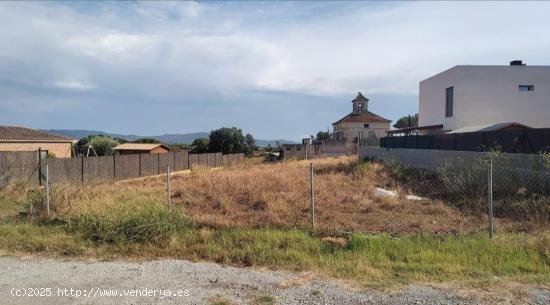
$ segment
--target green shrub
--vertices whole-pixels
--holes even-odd
[[[186,229],[190,226],[190,222],[188,218],[184,216],[182,212],[174,208],[170,208],[163,204],[149,204],[139,208],[131,207],[123,207],[105,214],[82,213],[69,219],[65,225],[67,230],[73,233],[79,233],[85,238],[92,241],[112,244],[116,244],[126,242],[150,242],[159,245],[165,244],[173,233]]]

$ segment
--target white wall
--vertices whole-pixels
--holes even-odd
[[[550,127],[550,67],[546,66],[456,66],[420,82],[419,126],[443,124],[445,130],[450,130],[468,126],[483,125],[508,122],[516,122],[537,128],[546,128]],[[452,117],[445,118],[445,88],[454,87],[454,112]],[[534,91],[518,91],[518,85],[535,85]]]

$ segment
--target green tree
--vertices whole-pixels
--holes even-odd
[[[247,156],[251,156],[253,153],[253,152],[257,150],[257,146],[255,144],[255,140],[251,134],[249,133],[247,133],[245,137],[245,141],[246,149],[244,152]]]
[[[92,146],[97,154],[99,156],[112,155],[116,152],[112,149],[116,146],[120,144],[119,142],[112,138],[108,136],[104,136],[100,135],[101,136],[95,136],[90,139],[89,140],[87,144]]]
[[[326,140],[330,139],[330,133],[327,131],[319,131],[316,136],[316,140],[323,141],[321,140]]]
[[[159,140],[151,138],[141,138],[134,141],[132,142],[135,143],[140,143],[151,144],[155,144],[162,143]]]
[[[191,145],[191,153],[207,153],[209,150],[209,144],[210,140],[207,138],[198,138],[194,140]]]
[[[418,113],[414,115],[413,116],[404,116],[400,118],[395,122],[393,126],[394,128],[398,128],[417,127],[418,126]],[[409,117],[410,117],[410,127],[409,124]]]
[[[191,149],[191,145],[186,143],[175,143],[170,145],[173,150],[189,150]]]
[[[253,153],[256,147],[254,139],[252,135],[248,134],[244,136],[241,129],[235,127],[229,128],[224,127],[219,129],[211,131],[209,137],[210,141],[208,147],[209,152],[221,152],[225,154],[238,153],[244,153],[249,156]]]

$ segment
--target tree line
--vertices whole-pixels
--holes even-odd
[[[191,144],[183,143],[174,143],[167,145],[174,150],[188,150],[192,153],[207,153],[222,152],[223,154],[242,153],[250,157],[256,149],[254,137],[248,132],[245,136],[240,128],[234,127],[224,127],[211,131],[208,138],[199,138],[194,140]],[[98,156],[112,155],[115,154],[114,147],[124,143],[148,143],[152,144],[156,143],[165,144],[158,140],[151,138],[144,138],[133,141],[128,141],[121,138],[116,138],[105,135],[90,135],[79,140],[75,145],[75,151],[85,149],[91,146]]]

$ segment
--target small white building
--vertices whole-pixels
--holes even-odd
[[[442,72],[420,82],[419,109],[419,125],[423,134],[431,133],[452,132],[458,130],[477,131],[492,125],[503,123],[517,123],[536,128],[550,128],[550,66],[528,66],[519,61],[512,61],[509,66],[459,65]]]

